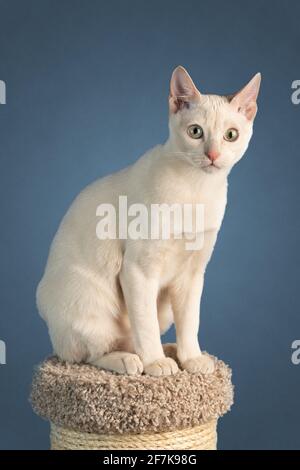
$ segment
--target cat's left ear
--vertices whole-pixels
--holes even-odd
[[[191,103],[199,102],[201,95],[187,71],[182,66],[178,66],[173,72],[171,79],[170,86],[169,107],[171,112],[175,113],[181,109],[185,107],[189,107]]]
[[[261,74],[257,73],[244,88],[234,95],[229,98],[232,106],[234,106],[237,111],[242,113],[246,116],[249,121],[254,120],[257,112],[257,99],[260,87],[261,79]]]

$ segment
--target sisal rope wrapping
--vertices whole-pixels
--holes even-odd
[[[81,432],[68,429],[51,423],[51,432],[50,436],[51,444],[51,450],[216,450],[217,440],[217,420],[213,420],[209,422],[195,427],[178,430],[156,433],[130,434],[100,434]]]

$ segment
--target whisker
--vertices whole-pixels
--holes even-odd
[[[168,152],[167,156],[170,157],[175,157],[187,161],[195,167],[198,167],[205,163],[207,159],[207,157],[201,155],[200,156],[198,152],[192,152],[177,151],[173,152]]]

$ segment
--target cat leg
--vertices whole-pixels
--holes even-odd
[[[104,355],[101,357],[91,362],[94,365],[100,368],[111,371],[116,372],[120,374],[137,375],[143,373],[143,365],[138,355],[131,353],[123,351],[115,351]]]
[[[47,318],[50,335],[55,353],[63,360],[73,363],[89,363],[101,368],[120,373],[132,375],[141,373],[143,369],[142,364],[132,347],[130,326],[123,301],[119,293],[117,280],[113,278],[107,279],[94,277],[91,283],[91,273],[87,271],[73,271],[61,272],[60,277],[46,279],[38,289],[38,301],[39,307],[44,313]],[[55,297],[52,292],[56,292]]]
[[[164,289],[159,295],[157,303],[158,311],[158,317],[160,329],[161,334],[164,334],[170,327],[174,321],[174,316],[171,304],[171,301],[169,293],[167,289]],[[177,356],[177,343],[166,343],[162,345],[164,352],[165,356],[171,358],[177,362],[178,361]]]
[[[199,320],[200,300],[203,284],[203,274],[199,273],[191,278],[184,277],[179,288],[178,284],[172,291],[172,303],[176,328],[177,342],[177,356],[182,368],[191,373],[203,373],[208,374],[213,372],[214,368],[214,361],[208,356],[202,354],[200,348],[198,340]]]
[[[158,286],[158,280],[154,273],[146,273],[144,269],[136,263],[129,261],[125,258],[123,264],[120,278],[131,326],[134,349],[141,359],[144,367],[144,372],[150,375],[158,376],[175,374],[178,370],[178,366],[174,360],[170,358],[166,358],[162,346],[160,336],[160,328],[158,318],[157,306]]]
[[[172,309],[170,297],[168,292],[166,288],[159,293],[159,294],[157,302],[158,318],[160,330],[160,333],[163,334],[168,330],[173,323],[174,321],[174,317]]]
[[[199,250],[195,251],[180,275],[169,289],[176,328],[177,344],[177,356],[182,368],[192,373],[212,373],[214,370],[214,361],[211,357],[202,354],[198,340],[198,334],[200,319],[200,303],[203,287],[205,270],[213,251],[217,236],[217,231],[213,230],[205,233],[203,247]]]

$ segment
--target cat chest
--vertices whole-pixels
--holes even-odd
[[[188,277],[193,275],[199,270],[204,270],[212,252],[217,233],[217,229],[216,231],[209,231],[182,237],[182,239],[169,241],[167,249],[165,246],[163,262],[161,266],[160,287],[164,288],[171,284],[175,279]]]

